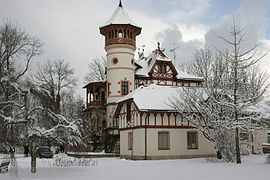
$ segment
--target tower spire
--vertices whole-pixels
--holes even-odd
[[[119,7],[122,7],[122,3],[121,0],[119,0]]]

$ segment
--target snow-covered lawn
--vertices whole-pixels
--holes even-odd
[[[270,164],[264,164],[266,156],[254,156],[244,157],[241,165],[230,163],[226,163],[216,162],[218,163],[208,162],[203,158],[197,159],[162,160],[137,161],[133,161],[116,158],[101,158],[97,160],[98,164],[97,166],[77,167],[53,167],[53,160],[38,159],[37,164],[37,173],[34,174],[30,173],[30,158],[19,157],[17,159],[19,167],[19,174],[22,180],[34,179],[43,180],[53,179],[58,180],[126,180],[141,180],[148,179],[159,180],[157,179],[166,180],[187,180],[191,179],[208,180],[214,179],[215,180],[258,180],[269,179],[270,175]],[[2,180],[6,180],[10,179],[10,173],[1,173],[0,178]]]

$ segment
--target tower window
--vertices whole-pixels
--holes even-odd
[[[118,63],[118,59],[116,58],[115,58],[112,60],[113,64],[117,64]]]
[[[130,37],[132,40],[132,30],[130,33]]]
[[[127,95],[128,93],[128,81],[122,81],[121,84],[121,95]]]
[[[112,38],[114,38],[114,31],[112,29]]]
[[[119,37],[120,39],[123,38],[123,34],[121,28],[119,31]]]
[[[129,30],[127,30],[127,38],[129,38]]]
[[[126,38],[126,30],[125,29],[123,30],[124,34],[124,38]]]
[[[109,30],[109,39],[111,39],[111,32]]]
[[[115,31],[115,38],[117,38],[117,28]]]

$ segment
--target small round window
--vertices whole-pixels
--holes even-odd
[[[117,64],[118,63],[118,59],[116,58],[113,59],[113,64]]]

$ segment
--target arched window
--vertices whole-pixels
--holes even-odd
[[[162,73],[166,73],[166,65],[163,65],[162,68]]]
[[[119,31],[119,38],[122,39],[123,38],[123,34],[121,28]]]
[[[130,33],[130,37],[132,40],[132,30]]]
[[[127,38],[129,38],[129,30],[127,30]]]
[[[158,65],[158,72],[161,73],[162,73],[162,65]]]
[[[115,31],[115,38],[117,38],[117,28]]]
[[[126,38],[126,30],[125,29],[123,30],[124,34],[124,38]]]

